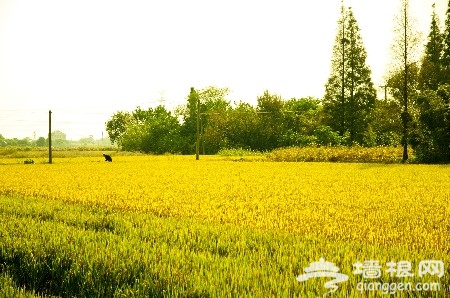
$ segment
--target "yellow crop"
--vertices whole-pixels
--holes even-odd
[[[312,234],[339,239],[358,240],[368,243],[391,245],[396,244],[418,249],[444,250],[448,247],[450,203],[450,168],[446,166],[307,163],[233,162],[207,159],[198,161],[185,157],[128,157],[116,157],[113,163],[108,163],[78,159],[51,164],[17,165],[5,167],[0,175],[0,192],[42,197],[68,202],[92,204],[117,208],[123,210],[133,210],[174,217],[191,217],[267,229],[274,229],[303,234]]]
[[[324,248],[327,242],[351,243],[352,251],[334,252],[344,259],[357,262],[361,251],[376,247],[386,248],[390,255],[371,256],[386,260],[396,257],[407,251],[421,259],[428,257],[440,258],[448,262],[450,225],[450,166],[309,163],[235,162],[203,157],[197,162],[193,157],[173,156],[156,157],[140,156],[118,156],[110,164],[95,158],[56,159],[54,164],[12,165],[2,165],[0,171],[0,195],[33,197],[72,204],[103,207],[108,209],[139,214],[153,214],[163,218],[193,219],[197,221],[216,224],[228,224],[264,232],[294,235],[298,238],[320,239],[323,253],[332,253]],[[301,268],[318,259],[319,252],[303,253],[317,259],[302,260]],[[294,262],[291,258],[282,263]]]

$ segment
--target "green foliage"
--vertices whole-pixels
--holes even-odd
[[[27,137],[28,138],[19,139],[15,138],[9,139],[0,139],[0,147],[13,146],[18,146],[23,147],[32,146],[33,144],[32,140],[31,139]]]
[[[200,122],[200,130],[202,141],[202,147],[206,149],[206,153],[216,153],[223,143],[223,132],[220,128],[227,111],[231,108],[230,103],[226,98],[229,92],[229,88],[220,88],[215,86],[211,86],[197,91],[193,87],[188,97],[186,105],[177,109],[182,119],[182,121],[180,133],[185,142],[182,153],[187,154],[195,153],[195,148],[197,129],[197,102],[199,102]]]
[[[375,147],[367,148],[358,146],[348,147],[343,147],[339,146],[335,147],[325,147],[301,147],[279,148],[272,151],[266,156],[269,160],[281,162],[345,162],[368,163],[401,163],[402,152],[400,148],[396,147]]]
[[[225,135],[227,143],[226,143],[224,148],[234,147],[235,148],[250,148],[256,150],[259,148],[259,137],[260,133],[258,128],[259,124],[259,119],[254,107],[247,103],[241,102],[227,114],[227,120],[224,126]]]
[[[398,14],[395,19],[395,25],[394,30],[395,34],[393,44],[391,48],[393,56],[392,69],[387,84],[390,88],[401,109],[402,117],[402,128],[401,143],[403,147],[403,160],[405,163],[408,158],[408,152],[407,148],[409,140],[411,125],[409,121],[416,96],[418,87],[418,78],[419,44],[420,40],[416,25],[412,16],[411,18],[409,0],[401,0],[400,9]]]
[[[313,135],[316,128],[322,124],[323,120],[321,100],[310,97],[297,99],[293,98],[285,102],[284,109],[284,120],[283,118],[284,132],[282,138],[281,145],[284,146],[307,144]],[[286,143],[289,139],[293,139],[293,143]]]
[[[48,144],[46,139],[43,137],[39,137],[37,141],[36,139],[36,146],[41,147],[43,147],[47,145]]]
[[[445,75],[443,71],[442,62],[441,58],[443,51],[443,36],[440,31],[439,19],[435,11],[435,6],[433,3],[433,10],[431,23],[430,28],[430,32],[428,36],[428,42],[426,45],[424,58],[423,56],[418,82],[418,86],[420,90],[437,90],[438,86],[445,81]]]
[[[371,118],[373,119],[370,127],[370,131],[375,134],[375,146],[396,146],[400,145],[400,136],[402,132],[402,125],[401,120],[399,116],[401,113],[401,109],[399,105],[395,101],[391,100],[377,100],[375,104],[375,108],[372,113]]]
[[[168,111],[167,112],[163,106],[159,106],[154,109],[142,110],[138,107],[133,113],[131,118],[121,136],[121,141],[123,149],[129,151],[142,151],[148,153],[161,154],[166,153],[177,153],[180,149],[180,125],[177,119]]]
[[[284,102],[279,95],[272,94],[271,95],[267,89],[263,94],[257,98],[257,105],[256,110],[258,114],[258,147],[254,149],[264,151],[273,149],[279,146],[279,137],[282,133],[283,127],[282,125],[283,121],[283,114]]]
[[[233,148],[229,149],[221,149],[217,154],[217,155],[224,156],[260,156],[264,155],[261,152],[247,149],[239,148]]]
[[[213,86],[200,90],[198,94],[201,103],[200,108],[201,116],[200,120],[201,142],[202,147],[201,152],[205,154],[214,154],[222,148],[228,146],[226,134],[226,128],[229,122],[227,118],[231,109],[231,104],[226,98],[229,92],[229,88],[220,88]]]
[[[448,6],[446,12],[445,26],[443,34],[443,46],[441,59],[442,69],[444,77],[444,83],[446,84],[450,84],[450,3],[449,1]]]
[[[131,119],[131,117],[130,113],[122,111],[119,111],[114,114],[106,123],[106,130],[108,134],[111,141],[111,144],[118,144],[120,147],[122,144],[122,136],[125,132],[127,128],[127,126]]]
[[[320,146],[335,146],[339,145],[344,144],[346,143],[346,139],[345,136],[341,137],[338,132],[333,131],[331,127],[327,126],[319,126],[314,132],[315,140],[316,144]]]
[[[317,139],[316,136],[305,135],[291,129],[287,129],[280,138],[279,142],[282,147],[297,146],[309,146],[313,145],[317,143]]]
[[[450,103],[449,99],[450,89],[449,85],[440,86],[438,91],[427,90],[419,95],[417,102],[420,110],[419,123],[414,136],[413,144],[419,161],[429,163],[446,163],[450,162]]]
[[[408,111],[404,111],[403,93],[404,81],[403,73],[399,71],[390,76],[388,83],[390,92],[394,100],[372,101],[372,84],[369,79],[358,87],[354,87],[360,82],[353,70],[358,70],[368,76],[371,72],[364,66],[365,52],[360,41],[357,24],[350,10],[346,15],[345,32],[352,32],[345,43],[349,56],[356,48],[361,55],[360,59],[342,60],[345,66],[347,79],[343,85],[347,101],[339,107],[339,94],[335,92],[335,102],[310,97],[286,100],[266,90],[258,99],[258,103],[256,107],[244,102],[239,102],[232,107],[225,97],[230,91],[226,88],[209,87],[199,91],[192,89],[185,106],[179,107],[174,116],[162,107],[145,110],[138,107],[133,112],[118,112],[108,121],[108,126],[115,141],[121,143],[123,150],[156,154],[173,153],[191,154],[195,152],[197,124],[197,102],[200,101],[200,154],[225,154],[229,148],[242,148],[250,151],[265,152],[279,147],[344,146],[362,145],[366,147],[381,146],[396,146],[407,143],[411,138],[404,138],[404,125],[415,129],[414,136],[415,140],[423,139],[430,134],[418,133],[420,111],[415,103],[415,92],[419,70],[415,63],[408,68],[408,90],[409,94]],[[339,131],[338,116],[341,110],[346,113],[345,123],[349,125],[345,130]],[[331,77],[327,88],[339,88],[339,75]],[[331,84],[335,79],[337,84]],[[332,114],[338,117],[333,119]]]
[[[323,101],[325,118],[325,125],[329,126],[341,135],[348,134],[348,140],[349,144],[358,143],[363,144],[363,137],[369,123],[368,115],[373,108],[376,96],[376,92],[370,77],[371,72],[366,63],[367,56],[358,25],[351,9],[343,6],[340,19],[338,22],[338,31],[333,49],[331,72],[330,76],[325,87],[325,93]]]

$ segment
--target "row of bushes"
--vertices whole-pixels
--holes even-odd
[[[228,156],[241,157],[238,161],[247,160],[260,160],[263,156],[263,160],[279,162],[348,162],[371,163],[402,163],[402,147],[368,147],[354,146],[350,147],[342,146],[331,147],[324,146],[322,147],[298,147],[278,148],[266,153],[262,153],[257,151],[244,149],[240,148],[236,149],[222,149],[218,154],[222,156]],[[408,163],[415,163],[414,156],[409,159]],[[260,157],[259,159],[249,157]]]
[[[372,163],[402,163],[402,148],[398,147],[369,147],[369,148],[357,146],[351,147],[300,147],[282,148],[276,149],[267,154],[268,159],[272,161],[293,162],[297,162],[301,161],[306,162],[349,162]],[[410,158],[409,163],[413,162],[415,158]]]

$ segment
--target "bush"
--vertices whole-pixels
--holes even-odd
[[[446,163],[450,162],[450,105],[447,94],[450,93],[450,86],[441,86],[437,92],[428,90],[420,94],[417,101],[420,112],[418,126],[414,134],[412,141],[418,160],[425,163]]]
[[[398,147],[375,147],[367,148],[358,146],[348,147],[338,146],[340,147],[302,147],[280,148],[272,151],[267,155],[268,159],[273,161],[296,162],[302,161],[305,162],[349,162],[372,163],[401,163],[402,157],[402,148]]]
[[[345,143],[345,138],[340,136],[337,132],[333,131],[331,127],[327,126],[319,126],[314,132],[314,134],[316,138],[316,144],[322,146],[334,146],[341,145]]]
[[[260,152],[255,150],[254,150],[239,148],[232,148],[228,149],[222,149],[216,154],[223,156],[261,156],[264,154]]]

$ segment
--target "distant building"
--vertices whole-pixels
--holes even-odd
[[[65,142],[66,138],[66,134],[58,130],[51,132],[52,141],[53,140],[64,140]]]

